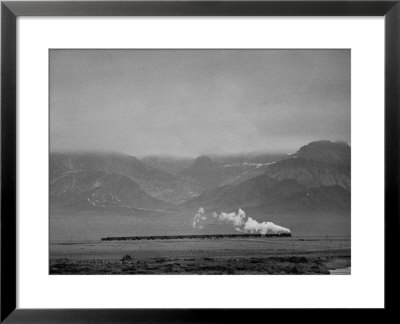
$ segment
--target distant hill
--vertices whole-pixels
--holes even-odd
[[[187,168],[178,173],[186,179],[200,184],[205,188],[211,188],[219,185],[222,180],[223,176],[223,170],[220,163],[216,162],[207,156],[200,156]]]
[[[281,180],[288,179],[292,179],[297,181],[308,188],[323,186],[339,186],[349,190],[351,186],[351,149],[348,144],[341,142],[320,141],[313,142],[300,148],[296,153],[287,158],[272,164],[266,169],[266,174],[274,178]]]
[[[273,212],[289,212],[320,211],[341,212],[350,210],[350,192],[339,186],[325,186],[317,188],[307,188],[295,180],[289,179],[281,180],[275,179],[267,175],[261,175],[248,180],[236,185],[228,185],[208,191],[199,196],[194,198],[183,204],[183,207],[200,207],[209,208],[217,210],[257,207]]]
[[[192,158],[169,157],[159,156],[147,156],[141,159],[142,162],[147,165],[169,173],[175,175],[176,175],[183,170],[189,167],[193,163],[194,159]]]
[[[117,153],[97,153],[85,152],[83,153],[52,153],[50,156],[50,181],[66,173],[79,171],[94,172],[103,172],[106,174],[113,174],[126,177],[138,185],[142,191],[153,197],[166,202],[174,204],[180,203],[189,199],[199,194],[201,190],[198,185],[185,181],[176,176],[169,173],[147,165],[142,162],[135,157]]]
[[[50,174],[51,174],[60,170],[79,170],[102,171],[110,173],[122,174],[132,179],[143,180],[174,180],[174,176],[168,173],[152,167],[145,164],[133,156],[116,153],[102,153],[85,152],[81,153],[52,153],[50,157]]]
[[[323,140],[313,142],[301,147],[292,157],[300,158],[310,160],[321,162],[336,164],[341,164],[350,165],[351,159],[351,151],[350,147],[347,143],[343,142],[336,142]]]
[[[186,180],[194,182],[202,186],[206,190],[207,190],[228,184],[236,184],[265,173],[267,166],[274,161],[276,156],[259,156],[249,155],[247,158],[243,155],[239,155],[235,156],[220,156],[216,157],[202,156],[198,157],[190,166],[179,173]]]
[[[51,207],[60,207],[72,210],[99,209],[125,209],[128,211],[135,208],[168,208],[168,204],[152,197],[140,189],[139,185],[126,176],[120,174],[110,173],[103,171],[76,170],[72,171],[59,172],[50,179],[50,203]]]

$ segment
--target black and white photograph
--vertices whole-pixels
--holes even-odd
[[[347,49],[49,49],[49,274],[54,275],[292,275],[351,275],[351,51]]]

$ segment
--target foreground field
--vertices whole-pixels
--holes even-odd
[[[306,255],[294,255],[262,257],[211,257],[189,258],[162,258],[134,259],[127,255],[120,260],[79,260],[61,259],[51,260],[50,265],[50,273],[53,274],[329,274],[330,269],[342,268],[350,266],[350,257],[346,251],[342,251],[339,253],[313,253]]]
[[[51,244],[50,249],[50,274],[57,274],[329,274],[329,270],[334,269],[346,268],[350,266],[350,239],[343,237],[299,237],[297,238],[260,238],[188,239],[144,241],[106,242],[97,241],[89,242],[74,242]]]

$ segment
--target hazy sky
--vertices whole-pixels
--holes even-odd
[[[311,141],[322,139],[350,141],[350,51],[346,50],[51,50],[50,55],[50,142],[52,151],[88,150],[115,151],[141,156],[150,154],[195,156],[202,154],[219,154],[254,151],[291,153]]]

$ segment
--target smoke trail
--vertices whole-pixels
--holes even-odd
[[[289,234],[290,230],[284,227],[275,224],[271,222],[264,222],[260,223],[250,217],[249,216],[243,228],[246,233],[260,233],[264,235],[267,234]]]
[[[218,215],[215,211],[213,214],[214,218],[218,219],[219,221],[224,222],[232,223],[235,227],[240,229],[245,223],[246,214],[245,213],[242,209],[239,209],[237,214],[236,212],[228,213],[222,212]]]
[[[208,216],[204,215],[205,211],[204,208],[200,207],[198,211],[195,215],[193,221],[193,228],[196,228],[201,229],[204,227],[204,223]]]
[[[232,213],[221,212],[219,215],[215,212],[212,213],[213,217],[218,221],[224,223],[232,224],[236,231],[248,233],[272,234],[289,234],[291,231],[287,228],[277,225],[271,222],[259,222],[250,217],[247,217],[246,213],[243,210],[239,208],[238,212],[230,212]],[[193,221],[193,228],[202,229],[207,218],[204,208],[201,207],[195,215]]]

